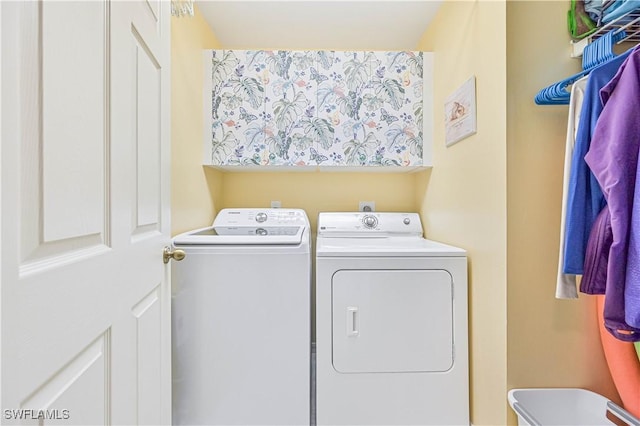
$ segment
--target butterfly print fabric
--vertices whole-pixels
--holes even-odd
[[[330,51],[274,51],[212,50],[211,56],[211,106],[211,133],[206,142],[210,149],[211,165],[325,166],[422,166],[422,146],[423,142],[422,113],[423,54],[418,52]]]

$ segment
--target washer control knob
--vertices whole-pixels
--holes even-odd
[[[267,214],[263,212],[260,212],[256,214],[255,220],[259,223],[266,222],[268,217]]]
[[[368,228],[373,228],[377,225],[378,221],[376,217],[371,215],[365,215],[362,220],[363,224]]]
[[[410,220],[409,218],[405,218],[403,221],[403,222],[405,225],[409,225],[411,221]]]
[[[257,235],[264,236],[268,234],[267,230],[263,228],[257,228],[255,232],[256,232]]]

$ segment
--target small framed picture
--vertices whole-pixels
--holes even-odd
[[[472,76],[446,99],[444,106],[445,114],[445,143],[447,147],[452,145],[471,135],[476,133],[476,91],[475,76]]]

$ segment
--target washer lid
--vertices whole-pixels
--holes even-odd
[[[465,250],[420,237],[395,237],[361,238],[350,237],[344,238],[329,238],[318,235],[317,242],[317,257],[440,257],[462,257],[466,256]]]
[[[176,236],[173,240],[174,245],[298,245],[302,243],[303,235],[306,228],[302,226],[267,226],[263,227],[251,226],[222,226],[220,227],[212,226],[187,232]]]
[[[300,209],[237,208],[227,208],[220,211],[217,215],[212,226],[191,231],[178,235],[173,240],[173,245],[196,245],[201,246],[208,245],[212,246],[223,245],[298,245],[302,243],[306,231],[309,227],[309,222],[306,213]]]

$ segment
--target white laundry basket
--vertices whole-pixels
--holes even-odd
[[[513,389],[508,392],[508,402],[518,416],[518,425],[540,426],[561,425],[578,425],[582,426],[597,425],[611,425],[616,424],[607,418],[607,412],[611,412],[615,416],[619,418],[629,425],[640,425],[640,421],[625,410],[601,395],[584,389],[566,388],[540,388],[536,389]]]

